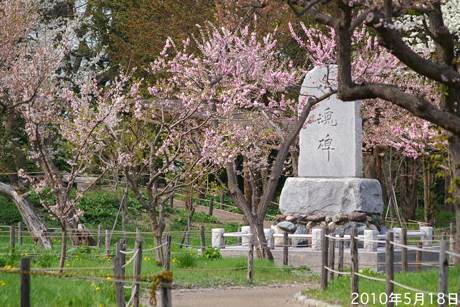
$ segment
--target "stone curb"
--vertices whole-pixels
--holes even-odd
[[[327,303],[320,301],[312,299],[310,299],[307,297],[303,295],[301,295],[301,292],[299,292],[294,295],[293,300],[297,300],[299,302],[307,306],[312,307],[342,307],[338,305],[331,305]]]

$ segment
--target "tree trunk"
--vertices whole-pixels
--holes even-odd
[[[159,266],[163,266],[164,262],[163,248],[159,248],[155,250],[155,254],[158,267]],[[154,231],[154,243],[155,247],[160,246],[162,243],[163,245],[162,238],[163,231],[156,230],[158,231]]]
[[[364,177],[370,179],[375,179],[375,159],[373,155],[370,153],[366,152],[364,153],[363,154],[363,163]]]
[[[66,251],[67,241],[66,243],[67,236],[67,232],[65,224],[61,223],[61,231],[62,229],[61,239],[62,243],[61,248],[61,253],[60,258],[58,274],[62,274],[64,265],[65,263]]]
[[[266,259],[272,261],[274,260],[273,254],[271,252],[266,240],[264,232],[264,228],[263,219],[262,221],[255,217],[252,217],[249,222],[252,232],[255,237],[255,246],[257,258],[258,257],[262,259]]]
[[[293,177],[298,177],[298,172],[299,154],[299,150],[297,146],[296,150],[291,150],[290,153],[292,166],[293,172]]]
[[[97,246],[97,241],[88,229],[84,226],[79,218],[75,214],[75,210],[71,209],[66,219],[65,224],[66,228],[69,233],[69,237],[73,246],[80,246],[84,245],[89,246]]]
[[[383,147],[376,146],[373,148],[375,168],[374,166],[375,177],[380,183],[382,190],[382,196],[384,204],[388,203],[389,199],[390,196],[383,192],[383,191],[387,191],[390,189],[385,189],[386,185],[387,185],[386,180],[383,169],[384,165],[383,164],[383,157],[385,153],[385,151]]]
[[[403,216],[406,221],[410,219],[413,220],[415,219],[415,211],[417,199],[417,190],[418,186],[417,173],[417,165],[415,160],[402,155],[402,159],[400,175],[400,200]]]
[[[52,249],[52,244],[50,238],[46,236],[48,230],[46,226],[40,221],[38,217],[33,210],[30,201],[27,196],[20,194],[14,189],[10,186],[0,182],[0,195],[5,197],[13,201],[16,205],[28,230],[33,238],[36,246],[42,247],[46,249]]]
[[[424,198],[424,204],[425,222],[430,223],[433,227],[434,217],[434,207],[433,192],[431,188],[433,181],[433,175],[430,168],[430,164],[424,157],[423,164],[423,176]]]
[[[187,210],[191,210],[191,209],[193,206],[192,201],[193,203],[193,186],[192,184],[188,184],[190,185],[186,186],[185,195],[185,206]],[[187,178],[186,181],[189,181]]]
[[[454,190],[452,194],[454,201],[453,205],[454,205],[456,220],[456,226],[457,230],[456,235],[456,242],[460,242],[460,180],[460,138],[456,136],[452,136],[449,141],[449,148],[451,161],[451,165],[453,190]],[[460,244],[455,244],[455,252],[460,254]],[[459,264],[460,260],[456,257],[456,264]]]

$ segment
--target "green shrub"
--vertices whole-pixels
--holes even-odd
[[[215,260],[216,259],[222,258],[222,256],[220,252],[220,249],[210,248],[206,248],[204,252],[202,253],[201,257],[207,259]]]
[[[34,263],[43,268],[47,268],[51,267],[53,262],[56,258],[57,257],[51,254],[40,254],[40,256],[34,260]]]
[[[21,254],[17,252],[14,252],[10,254],[5,254],[0,256],[0,268],[2,268],[6,266],[19,266],[19,261],[21,257]]]
[[[176,264],[178,268],[187,268],[196,267],[197,265],[197,258],[194,256],[193,251],[191,248],[186,248],[181,252],[176,254],[173,258],[173,263],[175,263]]]

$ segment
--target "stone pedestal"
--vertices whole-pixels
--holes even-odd
[[[287,179],[280,196],[280,209],[283,214],[296,216],[305,215],[316,215],[320,214],[328,216],[332,216],[337,213],[342,213],[347,214],[355,211],[382,214],[383,208],[382,194],[380,185],[377,180],[352,177],[338,178],[314,178],[310,177],[306,178],[297,177]]]
[[[244,233],[251,234],[252,232],[252,230],[250,226],[243,226],[242,225],[241,230]],[[241,237],[241,241],[243,246],[248,246],[249,240],[249,238],[247,237]]]
[[[223,228],[214,228],[213,230],[212,228],[212,233],[211,244],[212,248],[217,248],[215,249],[221,248],[225,248],[225,241],[224,237],[225,229]]]

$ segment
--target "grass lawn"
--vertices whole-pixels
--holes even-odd
[[[116,306],[113,280],[106,278],[107,274],[113,274],[112,263],[112,257],[105,257],[103,250],[87,247],[75,248],[69,247],[65,268],[65,273],[88,276],[86,278],[80,277],[31,276],[31,298],[32,306]],[[171,270],[173,271],[174,287],[185,288],[229,286],[248,286],[247,275],[247,257],[209,259],[198,255],[197,249],[192,247],[180,249],[177,244],[173,244],[171,258]],[[8,255],[8,240],[7,232],[3,229],[3,234],[0,238],[0,270],[0,298],[1,306],[20,306],[19,295],[20,287],[18,274],[7,273],[19,268],[19,258],[24,257],[31,257],[31,267],[55,273],[58,265],[60,248],[59,238],[53,239],[53,250],[47,251],[32,246],[29,238],[24,239],[25,243],[30,245],[17,246],[14,254]],[[272,263],[261,259],[254,259],[254,286],[307,282],[313,280],[318,280],[318,276],[307,269],[296,269],[291,267],[279,268]],[[143,252],[142,275],[154,275],[162,271],[156,264],[154,251]],[[141,278],[144,290],[151,289],[152,278]],[[153,248],[153,240],[144,236],[147,245],[144,249]],[[126,268],[126,275],[132,275],[132,263]],[[180,243],[181,233],[173,237],[173,242]],[[199,239],[191,238],[191,245],[199,245]],[[130,289],[125,290],[126,302],[130,296]],[[133,240],[129,240],[128,248],[133,248]],[[131,260],[128,254],[126,261]]]
[[[393,305],[398,306],[437,306],[438,278],[439,270],[428,270],[417,273],[395,273],[395,281],[401,284],[417,289],[436,293],[432,297],[428,294],[417,294],[418,299],[416,302],[416,292],[410,291],[398,286],[394,285],[394,294],[400,294],[398,303]],[[352,306],[351,298],[350,277],[346,276],[329,282],[327,290],[323,291],[319,288],[302,291],[307,297],[312,298],[345,306]],[[369,280],[359,276],[359,298],[354,302],[365,303],[364,306],[385,306],[385,282]],[[459,277],[460,267],[454,267],[449,269],[449,293],[453,294],[457,292]],[[385,279],[385,275],[381,274],[377,274],[368,270],[364,270],[363,274]],[[446,304],[449,305],[448,299]]]

